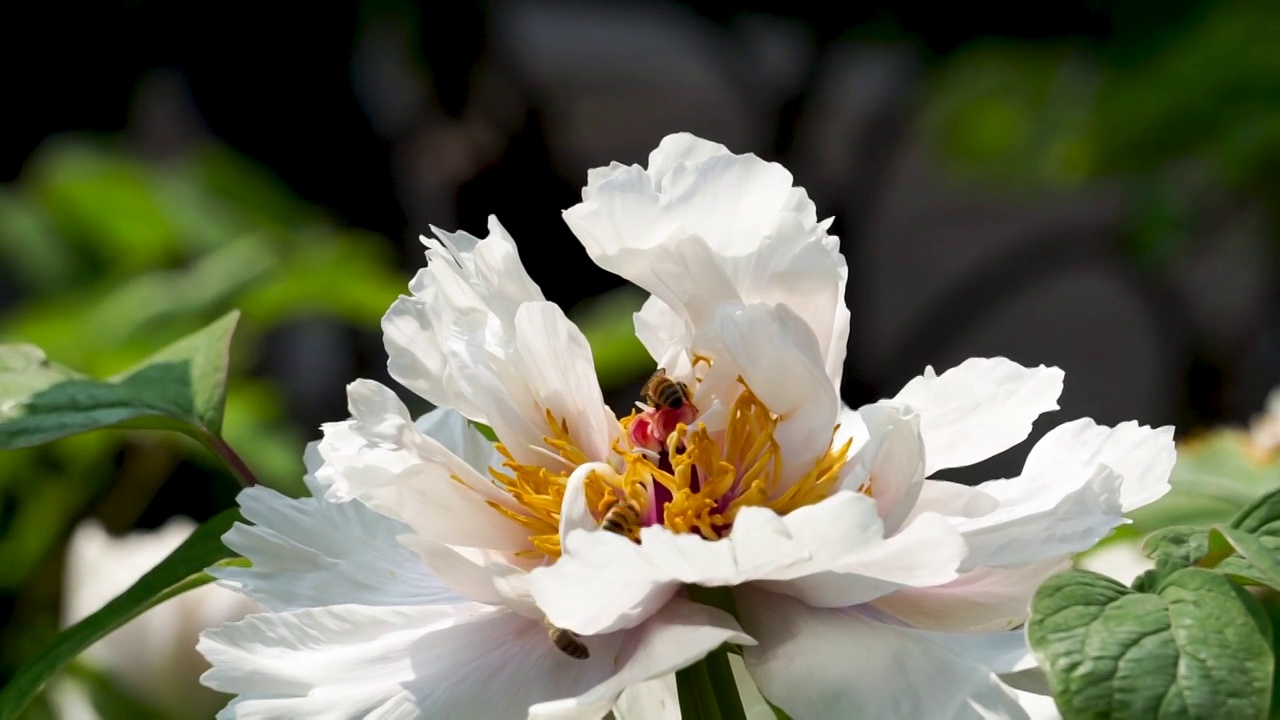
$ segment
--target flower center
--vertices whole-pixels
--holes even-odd
[[[612,528],[617,524],[610,511],[624,502],[643,526],[660,524],[675,532],[696,533],[711,541],[729,535],[738,512],[745,506],[762,506],[782,515],[824,499],[836,491],[852,440],[833,446],[799,478],[782,477],[782,451],[774,436],[780,420],[745,386],[734,402],[724,429],[713,433],[703,425],[672,421],[687,418],[688,409],[655,408],[624,418],[612,470],[602,469],[589,473],[585,485],[587,504],[597,520]],[[560,553],[559,519],[567,478],[574,468],[590,460],[571,443],[568,426],[547,413],[547,443],[565,462],[563,469],[518,463],[500,443],[496,448],[506,459],[501,469],[490,468],[491,476],[522,506],[523,513],[491,503],[495,509],[528,529],[534,550],[528,554],[557,558]]]

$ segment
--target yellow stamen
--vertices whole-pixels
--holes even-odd
[[[693,429],[680,424],[667,438],[664,456],[628,447],[629,427],[640,416],[635,412],[619,421],[622,431],[613,448],[618,457],[617,472],[606,469],[590,472],[585,480],[586,502],[598,521],[623,497],[641,509],[644,516],[652,518],[656,509],[660,523],[675,532],[696,533],[712,541],[728,534],[740,509],[751,506],[766,507],[781,515],[829,497],[836,489],[853,439],[834,447],[834,428],[831,447],[799,478],[783,478],[782,450],[774,437],[780,418],[769,410],[743,382],[743,389],[732,405],[724,430],[713,433],[700,423]],[[559,520],[567,479],[573,468],[591,461],[572,441],[566,421],[557,421],[548,410],[545,443],[566,466],[550,468],[517,462],[501,443],[495,447],[505,459],[501,469],[490,468],[493,479],[520,504],[518,511],[490,503],[496,510],[528,529],[533,550],[527,554],[556,558],[560,555]],[[661,508],[651,507],[658,496],[667,500]],[[659,462],[663,457],[669,464],[669,471]]]

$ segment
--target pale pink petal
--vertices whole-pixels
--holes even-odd
[[[1069,567],[1069,561],[1061,557],[1053,557],[1016,568],[979,568],[966,573],[952,582],[934,587],[906,588],[876,600],[877,607],[915,627],[946,632],[986,632],[1009,629],[1024,623],[1028,617],[1031,599],[1037,589],[1048,577]]]
[[[1027,717],[1010,692],[986,666],[967,661],[910,629],[883,624],[853,609],[815,609],[796,599],[748,587],[735,592],[742,627],[760,643],[744,650],[744,661],[767,699],[795,718],[843,720],[850,717],[939,719],[981,716],[1015,718]]]
[[[864,443],[853,457],[842,486],[852,491],[867,486],[876,502],[887,534],[895,533],[916,506],[924,483],[925,453],[919,418],[910,408],[884,403],[879,403],[863,407],[854,413],[866,434]],[[849,421],[849,416],[841,415],[842,424]]]

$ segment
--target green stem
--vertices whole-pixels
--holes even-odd
[[[716,700],[714,687],[710,683],[710,679],[703,661],[698,662],[677,672],[676,679],[682,720],[722,720]]]
[[[238,454],[220,437],[212,432],[203,431],[199,439],[224,462],[231,474],[245,487],[249,487],[259,484],[257,479],[253,472]]]
[[[711,652],[695,664],[676,673],[682,717],[700,720],[745,720],[745,714],[729,657],[730,651],[727,644]],[[716,608],[736,617],[736,605],[730,588],[710,588],[693,585],[686,587],[691,600]]]

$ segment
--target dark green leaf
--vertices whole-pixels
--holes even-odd
[[[30,345],[0,345],[0,449],[28,447],[89,430],[125,424],[131,427],[178,429],[204,440],[206,435],[217,435],[221,426],[229,359],[229,345],[239,313],[233,311],[205,328],[178,341],[147,359],[138,367],[110,380],[94,380],[47,361],[39,350]]]
[[[1158,565],[1163,562],[1173,564],[1178,568],[1196,565],[1209,551],[1209,543],[1208,532],[1201,528],[1186,526],[1176,526],[1160,530],[1150,535],[1143,543],[1142,548],[1143,554],[1156,560]]]
[[[223,545],[221,537],[241,517],[238,510],[232,509],[219,514],[201,526],[179,547],[126,591],[99,610],[61,633],[43,653],[17,673],[0,694],[0,720],[16,720],[28,704],[57,671],[94,643],[142,613],[166,600],[212,581],[205,569],[234,555]]]
[[[1239,554],[1241,562],[1229,564],[1220,564],[1215,568],[1220,572],[1225,572],[1274,589],[1280,589],[1280,561],[1275,550],[1266,546],[1259,537],[1237,528],[1227,527],[1219,527],[1212,529],[1211,534],[1224,538]]]
[[[1158,594],[1138,593],[1100,574],[1074,570],[1049,579],[1035,595],[1028,630],[1030,643],[1045,669],[1064,718],[1105,718],[1201,717],[1264,718],[1269,706],[1274,663],[1269,622],[1257,600],[1224,576],[1210,570],[1191,567],[1174,572],[1161,583]]]

